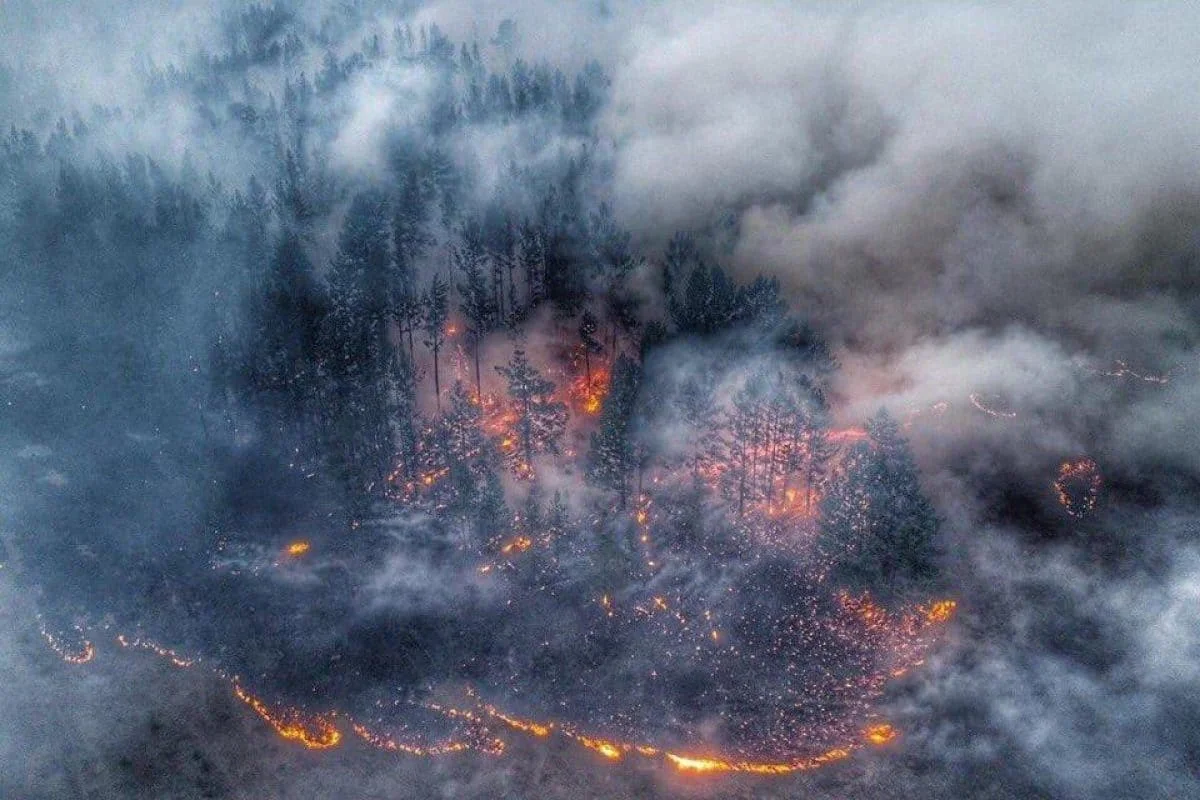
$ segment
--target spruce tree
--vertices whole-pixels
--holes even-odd
[[[461,310],[466,320],[467,337],[472,346],[477,397],[482,397],[480,354],[482,343],[488,332],[497,326],[500,313],[494,294],[487,286],[485,272],[487,257],[477,236],[467,231],[462,246],[452,249],[452,259],[464,279],[457,285]]]
[[[440,413],[441,408],[439,355],[446,338],[446,324],[448,317],[448,285],[436,273],[424,298],[422,324],[425,336],[424,344],[430,351],[433,357],[434,382],[436,406]]]
[[[517,453],[523,460],[519,462],[520,468],[527,471],[531,468],[533,455],[544,452],[558,453],[558,442],[565,430],[567,415],[566,405],[554,399],[555,384],[545,378],[531,365],[522,349],[516,349],[507,366],[497,366],[496,370],[507,380],[509,397],[516,407],[518,418],[515,425],[517,441]]]
[[[418,174],[414,168],[403,177],[400,191],[395,202],[392,221],[393,263],[390,285],[391,310],[402,337],[407,340],[410,362],[414,357],[414,331],[420,325],[421,309],[420,294],[417,288],[417,264],[433,241],[427,230],[427,199]]]
[[[630,476],[637,465],[637,454],[632,435],[631,424],[640,378],[640,366],[622,354],[614,365],[609,392],[605,399],[599,421],[599,428],[592,434],[588,463],[588,477],[596,485],[617,493],[621,509],[625,508],[628,500]]]
[[[932,505],[920,488],[918,471],[907,443],[899,434],[899,425],[883,410],[868,422],[869,440],[856,444],[846,456],[841,470],[823,501],[817,553],[833,582],[872,593],[886,600],[898,599],[932,584],[937,578],[939,520]]]
[[[602,349],[600,342],[595,338],[598,328],[598,323],[595,317],[589,310],[585,310],[582,315],[578,331],[582,347],[585,365],[585,377],[590,388],[591,382],[591,365],[590,360],[592,355],[600,353]]]

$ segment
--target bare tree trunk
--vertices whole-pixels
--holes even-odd
[[[481,342],[477,336],[474,346],[474,362],[478,402],[482,405],[481,374],[480,369],[480,355],[479,350]]]
[[[432,348],[434,373],[436,406],[439,413],[441,412],[440,395],[439,355],[440,346],[434,345]]]

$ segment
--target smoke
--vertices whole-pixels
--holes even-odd
[[[115,306],[104,283],[78,288],[65,310],[30,268],[4,262],[19,279],[0,333],[7,401],[0,561],[36,587],[23,599],[4,576],[5,671],[15,676],[0,696],[0,790],[22,797],[73,795],[129,796],[150,786],[172,794],[315,796],[486,796],[505,793],[877,797],[1184,797],[1200,792],[1198,524],[1200,272],[1200,117],[1200,13],[1176,6],[1073,2],[1038,8],[979,3],[637,3],[443,2],[411,9],[361,3],[352,15],[312,2],[297,5],[285,28],[324,36],[339,59],[378,30],[385,56],[330,88],[303,150],[338,183],[337,208],[357,189],[389,182],[397,154],[428,125],[436,89],[430,69],[400,57],[394,26],[437,23],[455,42],[477,40],[494,63],[545,61],[572,73],[598,60],[612,80],[596,131],[563,130],[540,118],[464,126],[445,142],[450,160],[471,177],[466,202],[479,213],[499,191],[524,213],[536,213],[517,174],[555,181],[564,154],[588,165],[574,185],[589,203],[607,200],[639,249],[655,261],[676,230],[694,231],[712,258],[746,280],[762,272],[780,278],[790,304],[832,341],[840,366],[829,395],[837,423],[854,426],[883,405],[902,421],[946,529],[948,581],[963,610],[944,649],[895,687],[884,710],[905,735],[881,756],[773,782],[698,785],[625,765],[613,772],[577,753],[532,745],[511,760],[472,755],[430,768],[352,747],[315,762],[258,732],[221,688],[136,661],[137,698],[120,667],[64,667],[45,654],[30,620],[44,607],[61,627],[98,609],[184,641],[288,696],[317,693],[369,705],[363,687],[399,673],[412,686],[476,668],[475,658],[513,667],[543,642],[507,624],[506,593],[451,558],[466,533],[419,518],[390,526],[327,516],[328,476],[276,475],[245,450],[217,453],[222,472],[200,468],[197,384],[170,384],[150,365],[197,363],[208,321],[166,289]],[[87,124],[86,160],[143,152],[178,173],[186,163],[237,188],[278,145],[253,128],[231,135],[232,108],[177,86],[157,94],[152,78],[173,63],[195,69],[197,53],[231,53],[219,12],[204,4],[6,4],[0,118],[48,136],[59,116]],[[1053,485],[1060,462],[1092,457],[1104,477],[1095,512],[1078,520],[1062,512]],[[30,211],[6,172],[0,218],[22,254]],[[687,341],[658,356],[672,380],[711,369],[701,345]],[[126,363],[79,366],[88,341],[109,328],[128,345]],[[547,315],[531,322],[524,342],[533,355],[550,352],[563,333]],[[361,576],[358,547],[327,534],[343,523],[361,525],[374,553]],[[588,686],[531,688],[523,702],[574,701]],[[689,571],[662,579],[720,594],[724,579]],[[636,670],[654,667],[640,643],[609,642]],[[137,262],[170,270],[180,248],[136,251]],[[288,540],[312,535],[314,552],[293,564],[279,555]],[[678,441],[688,422],[648,415],[663,442]],[[276,73],[253,66],[254,89],[284,100]],[[620,697],[624,673],[599,670],[587,680]],[[222,289],[220,277],[167,282],[199,294]],[[587,658],[578,639],[554,635],[553,652]],[[296,57],[314,80],[326,55],[314,47]],[[499,364],[514,344],[495,334],[483,347]],[[326,264],[335,236],[323,234],[305,245]],[[163,766],[183,763],[195,782],[170,783]],[[53,311],[93,321],[75,337]],[[220,264],[225,244],[185,245]],[[221,553],[187,536],[197,528],[214,533]],[[543,481],[549,491],[578,481],[556,472]],[[421,263],[423,276],[445,268],[437,252]],[[122,260],[118,248],[73,257]],[[194,692],[201,722],[177,698]],[[27,530],[54,531],[30,549]],[[549,601],[527,613],[553,617]],[[436,632],[436,647],[411,632]],[[267,437],[247,425],[245,442]]]

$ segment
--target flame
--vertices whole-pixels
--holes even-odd
[[[664,751],[650,744],[595,737],[552,722],[541,722],[513,716],[492,705],[479,702],[477,711],[424,702],[420,707],[466,723],[472,732],[466,739],[451,738],[432,744],[413,743],[379,733],[337,711],[312,716],[294,708],[273,708],[249,692],[238,681],[216,668],[210,671],[231,683],[235,696],[262,718],[280,737],[314,750],[328,750],[341,744],[343,733],[336,720],[340,716],[346,720],[351,731],[367,744],[389,752],[414,756],[439,756],[470,751],[496,755],[506,750],[505,742],[490,735],[484,718],[496,719],[515,731],[543,739],[556,732],[613,762],[632,754],[648,759],[659,759],[681,772],[699,774],[739,773],[770,776],[814,769],[848,757],[862,742],[850,742],[814,756],[787,761],[736,760],[720,755],[702,756]],[[938,600],[917,614],[906,614],[892,620],[867,597],[853,598],[843,592],[843,601],[874,625],[890,620],[898,630],[917,625],[916,619],[931,624],[947,621],[955,606],[955,600]],[[192,667],[200,662],[150,641],[118,635],[117,640],[122,647],[143,649],[168,660],[180,667]],[[877,723],[864,728],[861,741],[882,746],[900,734],[890,723]],[[666,608],[665,599],[657,597],[654,605]],[[606,594],[601,601],[607,608],[611,602]],[[477,696],[469,688],[468,695]]]
[[[530,538],[522,535],[517,537],[501,547],[501,554],[508,555],[523,552],[531,547],[534,541]]]
[[[597,739],[579,735],[571,736],[583,746],[596,752],[610,760],[617,760],[621,759],[625,750],[629,749],[629,746],[601,739]]]
[[[288,544],[285,550],[286,555],[294,558],[302,556],[310,550],[310,542],[303,540],[297,540]]]
[[[686,756],[674,753],[665,753],[666,760],[680,771],[699,773],[743,773],[763,775],[783,775],[800,771],[805,771],[849,757],[853,745],[834,748],[811,758],[792,762],[774,762],[730,761],[719,758],[697,757]]]
[[[950,599],[943,599],[935,602],[929,606],[925,613],[925,617],[927,621],[934,624],[938,624],[948,622],[953,616],[957,608],[957,602]]]
[[[247,705],[274,729],[278,735],[287,740],[298,742],[308,749],[327,749],[335,747],[341,743],[342,733],[331,716],[315,716],[307,718],[300,712],[294,709],[274,710],[258,698],[250,694],[239,684],[235,682],[233,688],[236,697]]]
[[[870,726],[865,729],[864,734],[865,739],[872,744],[878,746],[884,745],[894,740],[899,736],[898,732],[891,724],[885,723],[878,723]]]
[[[830,430],[827,435],[827,439],[832,443],[843,444],[853,443],[867,439],[869,434],[864,427],[855,426],[853,427],[843,428]]]
[[[558,399],[568,404],[569,408],[585,416],[595,416],[600,413],[611,384],[611,367],[598,358],[592,366],[589,378],[586,372],[581,372],[582,353],[576,355],[571,365],[577,374],[568,382],[565,395]]]

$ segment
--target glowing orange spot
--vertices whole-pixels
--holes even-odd
[[[287,545],[285,552],[289,557],[298,557],[307,553],[310,549],[310,543],[303,540],[297,540]]]
[[[542,723],[518,718],[505,714],[493,706],[486,705],[482,708],[491,716],[503,722],[515,730],[531,734],[540,738],[546,738],[554,729],[554,725],[549,723]]]
[[[957,602],[953,600],[940,600],[933,603],[925,612],[925,617],[928,622],[935,624],[944,623],[953,617],[957,607]]]
[[[502,554],[508,555],[522,552],[528,549],[532,546],[533,542],[529,537],[523,536],[519,536],[501,548]]]
[[[896,739],[899,734],[897,730],[891,725],[887,723],[880,723],[872,725],[865,729],[864,734],[864,738],[873,745],[880,746],[884,745]]]
[[[590,749],[611,760],[618,760],[622,757],[624,748],[617,743],[600,739],[595,739],[584,736],[575,735],[573,737],[583,746]]]

